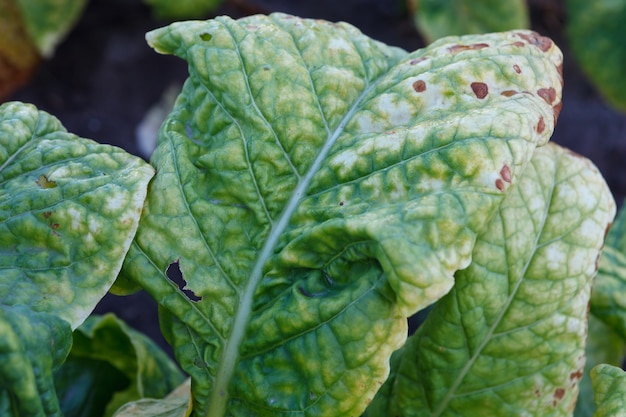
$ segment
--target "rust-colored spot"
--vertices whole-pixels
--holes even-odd
[[[501,191],[504,191],[505,189],[504,183],[502,179],[498,178],[497,180],[496,178],[495,184],[496,188]]]
[[[47,219],[52,215],[52,212],[50,211],[47,211],[43,212],[43,216],[46,220]]]
[[[518,93],[517,91],[513,90],[506,90],[501,92],[501,95],[506,97],[510,97]]]
[[[575,372],[570,373],[569,378],[573,381],[582,379],[583,373],[580,369]]]
[[[488,94],[488,88],[487,84],[480,82],[472,82],[471,85],[472,90],[476,96],[476,97],[480,99],[484,99]]]
[[[500,172],[501,179],[508,183],[511,183],[511,171],[508,165],[505,164],[502,168]]]
[[[545,128],[545,122],[543,116],[541,116],[538,122],[536,129],[537,133],[541,134],[542,133],[544,132]]]
[[[59,224],[57,223],[53,223],[55,224],[51,224],[51,228],[55,230],[59,228]]]
[[[428,59],[425,57],[420,57],[422,58],[413,59],[408,63],[411,65],[415,65]]]
[[[556,90],[552,87],[548,87],[550,88],[541,88],[537,90],[537,94],[547,102],[547,104],[552,105],[556,99]]]
[[[416,92],[420,93],[425,91],[426,89],[426,83],[422,80],[418,80],[413,83],[413,88]]]
[[[524,47],[526,44],[524,42],[520,41],[517,41],[511,44],[512,45],[518,47]]]
[[[522,73],[521,72],[521,68],[516,64],[514,64],[513,67],[514,71],[518,74]]]
[[[517,35],[529,44],[536,46],[544,52],[548,51],[552,46],[552,41],[548,38],[540,35],[534,32],[528,33],[517,33]]]
[[[468,50],[475,50],[482,49],[488,47],[489,47],[489,45],[485,43],[475,43],[477,44],[465,45],[454,45],[448,48],[450,52],[455,53]]]
[[[556,400],[560,400],[564,397],[565,393],[565,389],[561,388],[557,388],[554,393],[554,397]]]

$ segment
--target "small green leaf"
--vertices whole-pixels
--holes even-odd
[[[52,55],[57,45],[71,29],[80,17],[87,2],[86,0],[15,0],[21,11],[23,22],[29,34],[43,56],[48,57]]]
[[[626,43],[624,43],[624,34],[623,23],[626,19],[626,0],[567,0],[567,19],[566,34],[573,53],[582,69],[611,106],[626,112],[626,83],[622,82],[626,65]]]
[[[34,310],[55,314],[69,322],[74,329],[85,319],[115,280],[136,230],[144,201],[148,182],[153,174],[152,168],[141,160],[118,148],[100,144],[68,134],[57,119],[31,106],[20,103],[5,103],[0,108],[0,304],[8,305],[25,304]]]
[[[560,104],[560,53],[551,41],[527,31],[440,40],[426,49],[409,53],[372,40],[350,25],[275,14],[235,20],[223,17],[201,22],[182,22],[148,33],[147,40],[159,52],[176,54],[189,62],[190,75],[160,133],[159,145],[151,161],[157,168],[139,229],[124,266],[126,273],[145,287],[164,308],[161,324],[183,368],[191,375],[194,413],[207,416],[358,416],[388,375],[388,356],[406,340],[406,317],[437,300],[453,286],[453,272],[468,265],[476,232],[483,227],[531,157],[534,148],[549,139]],[[179,265],[185,283],[179,285],[167,277],[173,263]]]
[[[205,17],[210,12],[217,8],[224,0],[179,0],[175,1],[165,0],[145,0],[145,3],[151,7],[153,12],[156,17],[176,20],[189,19],[197,19]]]
[[[68,323],[51,314],[34,312],[24,305],[9,306],[0,305],[0,412],[6,417],[40,417],[61,415],[53,380],[53,372],[65,359],[71,347],[71,330]]]
[[[130,328],[112,314],[101,316],[91,316],[74,332],[74,343],[67,361],[55,376],[62,408],[66,416],[93,416],[88,411],[93,408],[103,416],[111,416],[121,406],[129,402],[148,397],[162,398],[183,382],[184,378],[180,370],[158,346],[144,335]],[[99,409],[93,405],[96,400],[102,402],[106,399],[106,403]],[[107,383],[102,382],[104,377],[108,377]]]
[[[524,29],[529,27],[529,20],[527,4],[526,0],[511,0],[507,1],[489,0],[408,0],[414,11],[414,20],[418,29],[429,42],[446,36],[506,31],[516,29]]]
[[[592,290],[590,309],[592,313],[620,335],[622,340],[626,342],[626,210],[621,209],[609,231],[605,240],[605,245],[599,260],[599,269]]]
[[[591,375],[597,409],[593,416],[596,417],[622,417],[626,416],[626,372],[617,366],[606,365],[599,365],[592,370]]]
[[[394,373],[368,410],[368,416],[440,416],[483,415],[508,417],[514,415],[551,416],[570,416],[576,400],[585,362],[584,349],[587,332],[587,309],[592,279],[596,271],[596,260],[603,242],[606,227],[613,219],[615,207],[610,191],[597,169],[587,160],[555,145],[550,144],[536,150],[533,158],[517,185],[511,189],[497,213],[477,240],[471,265],[456,274],[456,284],[449,294],[437,303],[424,323],[394,358]]]
[[[120,408],[113,417],[188,417],[191,412],[190,378],[186,381],[173,391],[166,397],[160,400],[154,399],[145,399],[130,403]]]

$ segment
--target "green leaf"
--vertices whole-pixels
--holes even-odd
[[[27,31],[43,56],[48,57],[52,55],[57,45],[66,35],[75,24],[80,17],[87,2],[86,0],[15,0],[21,11],[23,21]]]
[[[358,416],[388,375],[388,357],[406,340],[406,317],[436,301],[453,286],[453,272],[468,265],[475,236],[498,207],[504,195],[529,160],[536,145],[545,143],[551,134],[560,103],[560,52],[550,41],[529,31],[441,40],[429,48],[411,53],[371,40],[350,25],[275,14],[237,20],[221,17],[203,22],[177,23],[147,34],[148,42],[159,52],[177,54],[189,62],[190,75],[172,113],[164,123],[152,162],[157,168],[136,238],[123,268],[165,308],[161,325],[183,368],[191,375],[194,413],[201,416]],[[170,265],[177,262],[183,276],[182,290],[167,276]]]
[[[167,0],[145,0],[145,3],[149,5],[156,17],[160,18],[177,19],[197,19],[205,17],[210,12],[217,8],[224,0],[179,0],[175,2]]]
[[[190,379],[187,380],[163,399],[159,400],[153,399],[145,399],[130,403],[124,406],[117,411],[114,417],[189,417],[191,410],[191,406]]]
[[[617,367],[605,364],[598,366],[592,370],[591,375],[597,409],[593,417],[622,417],[626,416],[626,391],[624,387],[626,386],[626,372]]]
[[[66,417],[75,416],[111,416],[121,406],[129,402],[148,397],[162,398],[184,381],[184,377],[180,370],[158,346],[144,335],[130,328],[123,322],[110,313],[104,316],[91,316],[74,332],[74,343],[67,361],[55,376],[62,408]],[[101,408],[95,407],[96,401],[104,404]]]
[[[579,393],[574,414],[574,417],[591,417],[596,409],[594,402],[593,390],[590,375],[591,370],[596,366],[603,363],[618,366],[622,363],[624,355],[624,342],[619,335],[591,314],[589,317],[587,343],[585,348],[586,356],[585,366],[582,378],[579,385]]]
[[[8,305],[25,304],[35,311],[52,313],[68,321],[74,329],[85,319],[115,280],[136,230],[148,183],[153,174],[152,168],[144,162],[120,149],[77,137],[67,132],[56,118],[29,105],[13,102],[0,105],[0,304]]]
[[[587,330],[587,308],[592,278],[596,270],[596,260],[603,242],[605,230],[614,216],[615,206],[608,188],[601,175],[589,161],[551,143],[537,151],[517,185],[512,188],[487,228],[478,236],[470,267],[457,273],[455,288],[434,306],[425,322],[394,359],[395,371],[368,411],[371,416],[395,415],[431,417],[469,415],[508,416],[517,415],[550,416],[570,416],[578,393],[577,387],[585,365],[584,349]]]
[[[8,306],[0,305],[0,411],[3,416],[12,417],[29,417],[60,416],[60,409],[55,391],[52,372],[65,360],[71,346],[71,330],[68,323],[51,314],[34,312],[24,305]]]
[[[620,82],[623,77],[623,70],[626,66],[626,45],[623,41],[624,37],[623,23],[626,19],[626,0],[599,0],[595,1],[577,0],[567,0],[566,4],[567,8],[566,34],[573,53],[582,69],[609,104],[621,110],[626,112],[626,83]]]
[[[419,31],[429,42],[446,36],[453,35],[475,34],[529,28],[529,22],[528,9],[526,0],[512,0],[506,1],[490,0],[408,0],[414,11],[414,21]]]
[[[590,312],[601,320],[620,335],[622,340],[626,342],[626,217],[626,211],[621,208],[605,239],[605,246],[599,259],[599,270],[592,289]]]

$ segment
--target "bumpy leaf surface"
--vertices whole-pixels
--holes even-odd
[[[529,24],[528,10],[526,0],[511,0],[507,1],[487,0],[408,0],[414,11],[414,20],[418,29],[426,39],[430,41],[451,35],[457,35],[485,33],[527,28]]]
[[[608,365],[600,365],[592,370],[591,375],[594,390],[595,400],[597,409],[593,417],[626,417],[626,391],[624,387],[626,386],[626,373],[619,367]]]
[[[445,39],[411,54],[369,39],[351,26],[276,14],[235,20],[223,17],[203,22],[179,23],[148,33],[148,41],[157,51],[176,54],[189,62],[190,75],[171,115],[164,124],[152,162],[157,168],[139,230],[125,263],[125,271],[144,286],[164,308],[161,324],[183,367],[191,376],[195,415],[216,416],[354,416],[360,414],[388,375],[388,357],[406,340],[406,318],[444,295],[453,285],[453,272],[468,265],[475,235],[493,213],[532,155],[534,148],[549,139],[560,105],[560,53],[551,41],[529,31]],[[187,285],[181,289],[167,277],[167,269],[177,261]]]
[[[537,150],[519,183],[511,189],[497,213],[477,240],[471,266],[456,274],[456,283],[452,291],[436,304],[425,322],[394,357],[394,373],[376,398],[367,416],[461,416],[478,415],[501,416],[570,416],[574,407],[585,361],[584,349],[587,332],[587,308],[592,278],[596,271],[596,263],[606,230],[614,215],[615,207],[610,191],[597,169],[587,160],[551,144]]]
[[[25,304],[35,311],[50,312],[66,320],[75,328],[84,320],[115,280],[136,230],[149,181],[154,172],[148,164],[118,148],[99,144],[68,133],[56,118],[31,106],[20,103],[7,103],[0,106],[0,304],[7,305]]]
[[[94,392],[100,391],[103,396],[107,394],[109,400],[99,409],[93,410],[103,416],[111,416],[123,404],[143,398],[162,398],[183,382],[184,377],[178,368],[156,344],[142,334],[130,328],[123,322],[111,314],[103,316],[91,316],[74,332],[74,342],[67,360],[55,375],[55,381],[65,416],[71,415],[65,409],[71,409],[75,415],[94,415],[85,411],[94,405]],[[106,369],[109,378],[106,384],[100,378]],[[109,367],[113,368],[119,372],[112,372]]]
[[[626,19],[626,0],[600,0],[591,2],[583,0],[568,0],[566,4],[568,17],[566,31],[572,50],[579,64],[608,102],[622,111],[626,111],[626,83],[621,82],[624,76],[623,70],[626,66],[626,45],[624,41],[623,23]]]
[[[29,417],[62,416],[54,387],[53,372],[65,359],[71,346],[71,330],[69,324],[56,316],[46,313],[37,313],[22,305],[16,306],[0,306],[0,415],[8,417]]]

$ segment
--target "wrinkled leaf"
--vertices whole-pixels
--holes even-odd
[[[574,415],[574,417],[591,417],[596,410],[590,374],[591,370],[596,366],[603,363],[618,366],[621,364],[624,356],[624,342],[622,338],[610,328],[592,315],[589,318],[587,343],[585,347],[586,359],[583,375],[579,385],[579,394]]]
[[[15,5],[14,0],[0,0],[0,100],[7,96],[18,87],[23,84],[28,80],[39,61],[39,54],[36,48],[23,25],[18,7]]]
[[[414,15],[414,21],[419,31],[429,42],[446,36],[453,35],[475,34],[529,28],[529,22],[528,9],[526,0],[511,0],[507,1],[493,0],[408,0]]]
[[[621,368],[609,365],[600,365],[592,370],[591,375],[597,409],[593,417],[626,417],[626,373]]]
[[[145,399],[130,403],[124,406],[117,411],[114,417],[188,417],[191,411],[190,378],[187,380],[166,397],[160,400],[154,399]]]
[[[125,262],[125,271],[145,287],[164,308],[162,327],[183,368],[191,375],[194,413],[209,416],[352,416],[359,415],[388,375],[388,358],[406,339],[406,317],[437,300],[453,286],[453,272],[468,265],[474,239],[532,155],[535,145],[548,141],[560,106],[560,51],[548,40],[528,31],[442,40],[425,49],[410,54],[369,39],[351,26],[276,14],[235,20],[223,17],[203,22],[177,23],[147,34],[148,42],[159,52],[177,54],[189,62],[190,76],[162,130],[152,162],[157,168],[138,233]],[[179,284],[167,278],[168,267],[177,261],[186,283]]]
[[[87,2],[86,0],[13,0],[20,9],[23,23],[28,33],[40,52],[44,57],[48,57],[52,55],[57,45],[66,35],[75,24],[80,17]]]
[[[74,329],[85,319],[112,284],[120,269],[126,252],[135,233],[146,192],[147,184],[153,174],[152,168],[139,159],[120,149],[77,137],[67,132],[56,118],[29,105],[14,102],[0,105],[0,304],[9,305],[24,304],[36,311],[53,313],[69,322]]]
[[[567,0],[567,18],[566,34],[573,53],[582,69],[611,106],[626,112],[626,83],[622,82],[626,65],[626,43],[624,43],[624,34],[623,23],[626,19],[626,0],[598,0],[594,1],[578,0]]]
[[[587,308],[592,278],[596,271],[596,262],[608,224],[613,220],[615,208],[609,189],[597,169],[587,160],[554,144],[536,150],[533,158],[517,185],[512,188],[488,227],[478,238],[470,267],[457,273],[455,286],[433,309],[424,323],[395,356],[393,375],[387,382],[368,411],[370,416],[450,416],[473,415],[503,416],[570,416],[576,400],[585,362],[584,349],[587,332]]]
[[[121,406],[129,402],[148,397],[162,398],[184,381],[184,377],[179,369],[155,343],[142,334],[130,328],[123,322],[110,313],[104,316],[91,316],[74,332],[74,343],[67,361],[55,376],[62,408],[66,417],[75,416],[96,416],[88,411],[91,407],[103,416],[111,416]],[[101,401],[108,398],[101,409],[95,408],[95,393],[99,393]],[[102,379],[104,372],[110,378],[105,385]],[[68,413],[71,408],[75,414]]]
[[[61,414],[55,391],[52,372],[65,360],[71,346],[71,330],[68,323],[51,314],[34,312],[24,305],[10,306],[0,305],[0,414],[7,417],[26,417],[57,416]]]
[[[165,0],[144,0],[151,8],[156,17],[161,18],[166,18],[174,20],[181,19],[197,19],[205,17],[211,11],[217,8],[224,0],[179,0],[175,1]]]

